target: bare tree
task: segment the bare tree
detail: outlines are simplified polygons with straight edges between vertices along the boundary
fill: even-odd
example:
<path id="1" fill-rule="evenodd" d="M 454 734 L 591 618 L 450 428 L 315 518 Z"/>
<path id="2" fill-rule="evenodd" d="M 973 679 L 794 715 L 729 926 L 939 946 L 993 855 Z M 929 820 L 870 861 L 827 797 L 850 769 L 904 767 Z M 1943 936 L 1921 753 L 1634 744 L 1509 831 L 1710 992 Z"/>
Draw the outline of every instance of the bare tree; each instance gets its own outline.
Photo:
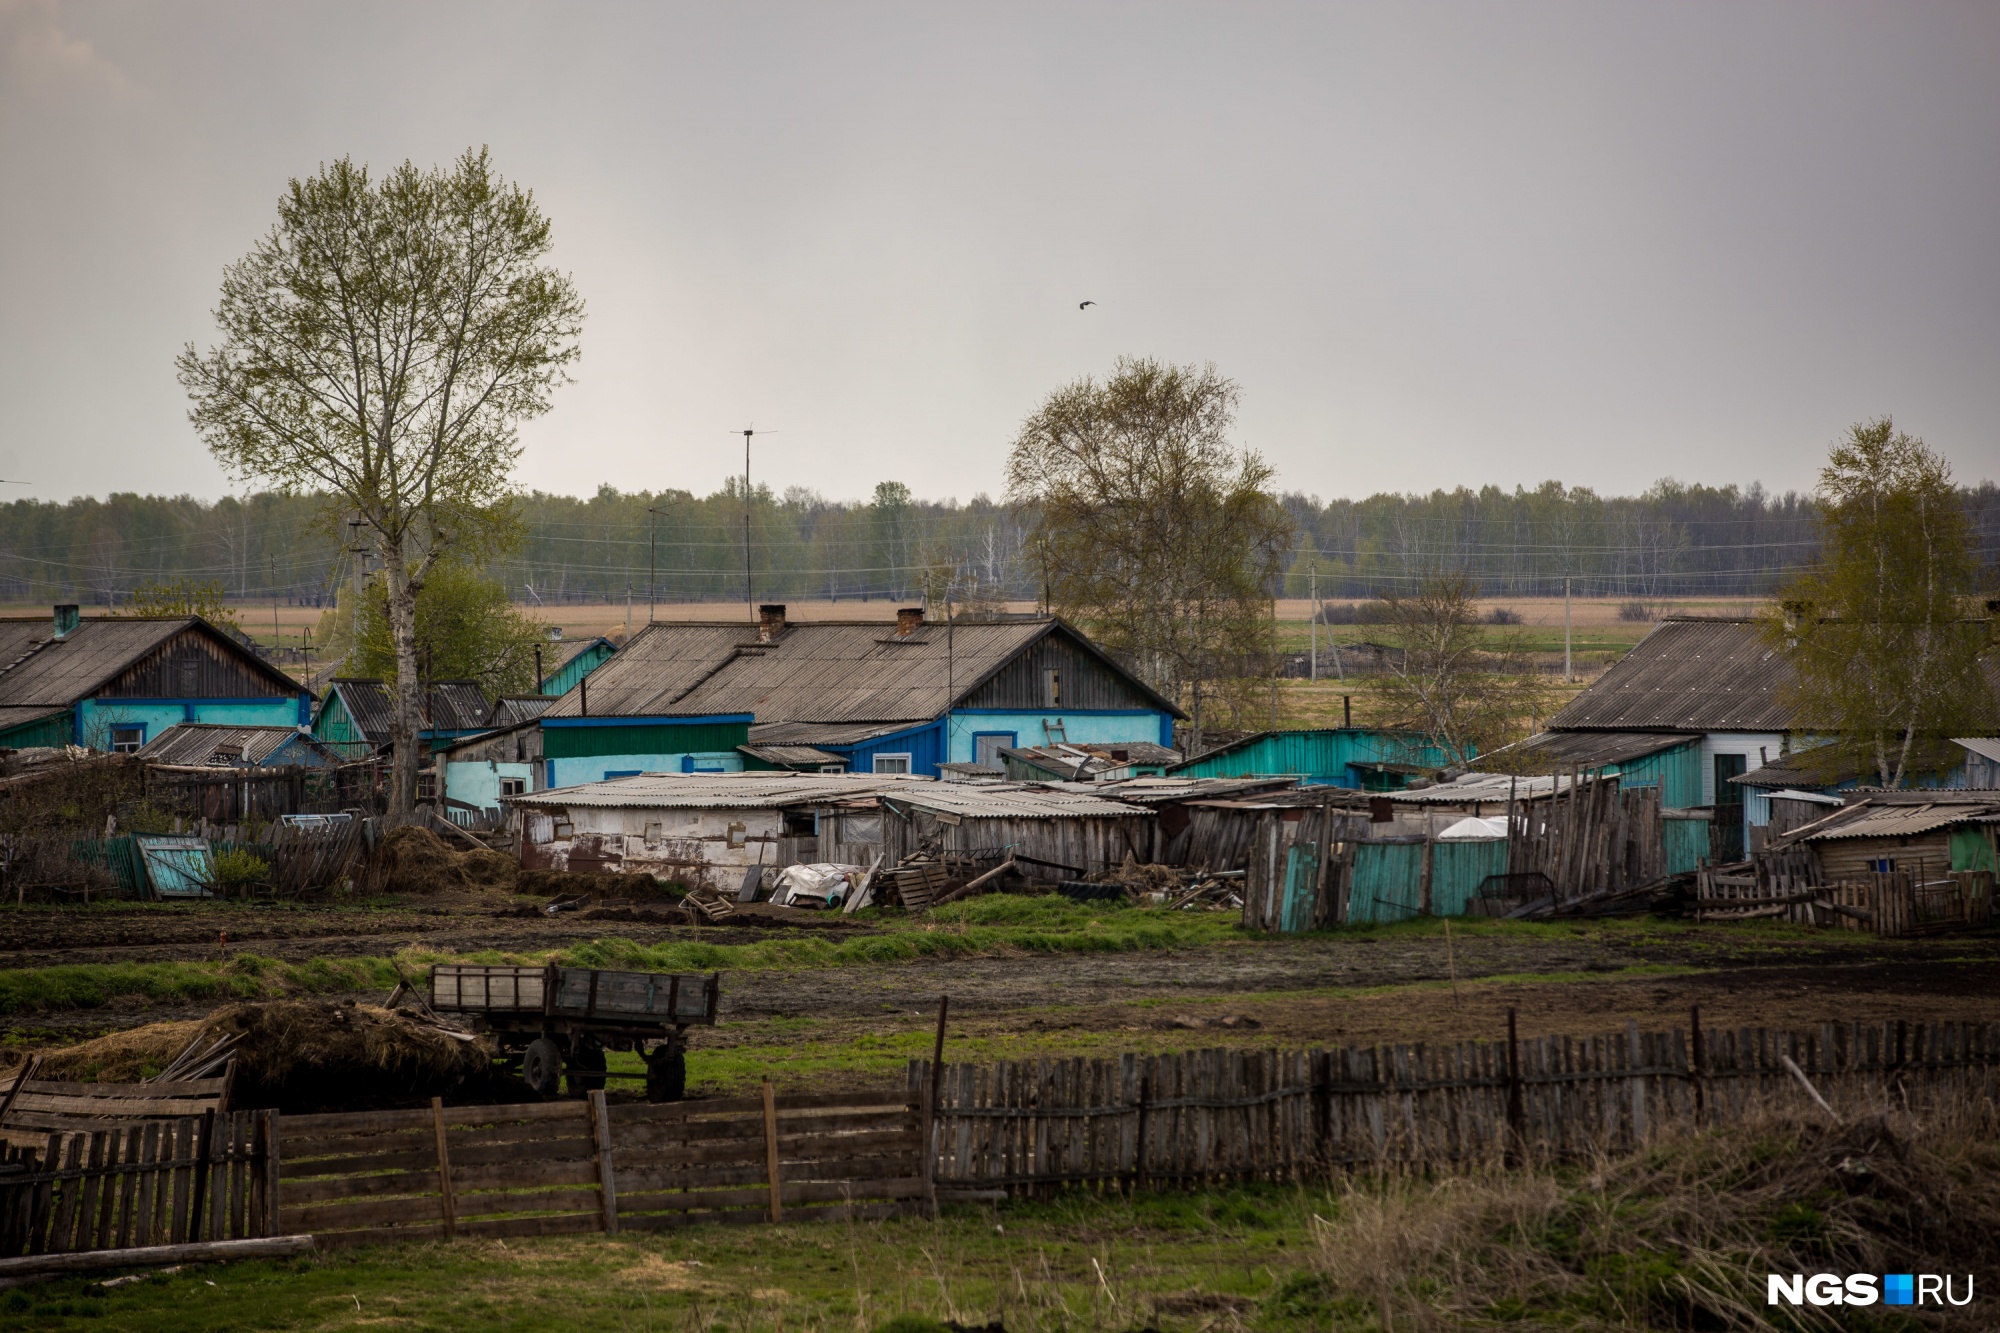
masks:
<path id="1" fill-rule="evenodd" d="M 1413 592 L 1388 596 L 1390 645 L 1395 649 L 1378 693 L 1394 725 L 1420 733 L 1458 765 L 1509 741 L 1521 728 L 1522 719 L 1548 714 L 1548 688 L 1530 662 L 1524 642 L 1515 634 L 1499 634 L 1480 626 L 1474 581 L 1463 571 L 1423 576 Z"/>
<path id="2" fill-rule="evenodd" d="M 1074 618 L 1165 695 L 1186 701 L 1194 719 L 1192 744 L 1200 745 L 1204 704 L 1227 681 L 1267 672 L 1273 648 L 1272 595 L 1293 535 L 1289 516 L 1268 488 L 1272 472 L 1257 455 L 1229 443 L 1239 389 L 1214 369 L 1126 358 L 1105 383 L 1086 378 L 1055 391 L 1022 426 L 1008 463 L 1008 497 L 1031 528 L 1024 554 L 1034 566 L 1049 609 Z"/>
<path id="3" fill-rule="evenodd" d="M 240 477 L 261 479 L 288 493 L 318 491 L 335 510 L 357 513 L 381 566 L 395 662 L 393 819 L 413 811 L 422 705 L 416 643 L 416 598 L 434 561 L 449 548 L 468 560 L 505 542 L 513 523 L 507 501 L 520 421 L 542 414 L 577 353 L 583 306 L 568 277 L 541 263 L 551 248 L 551 228 L 530 193 L 498 178 L 484 150 L 466 153 L 449 170 L 420 171 L 407 162 L 377 181 L 349 158 L 288 184 L 274 229 L 225 273 L 217 316 L 222 342 L 204 354 L 188 344 L 175 363 L 192 401 L 190 417 L 215 455 Z"/>

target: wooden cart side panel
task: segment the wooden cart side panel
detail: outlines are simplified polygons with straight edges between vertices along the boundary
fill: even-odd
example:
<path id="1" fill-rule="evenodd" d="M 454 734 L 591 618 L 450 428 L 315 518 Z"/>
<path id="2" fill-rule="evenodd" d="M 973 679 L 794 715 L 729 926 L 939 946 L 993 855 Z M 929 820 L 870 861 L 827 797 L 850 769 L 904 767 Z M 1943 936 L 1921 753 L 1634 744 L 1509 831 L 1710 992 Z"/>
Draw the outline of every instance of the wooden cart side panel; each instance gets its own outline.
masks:
<path id="1" fill-rule="evenodd" d="M 543 1005 L 546 969 L 537 967 L 438 964 L 431 969 L 431 1004 L 435 1010 L 462 1012 L 541 1012 Z"/>
<path id="2" fill-rule="evenodd" d="M 706 974 L 659 974 L 573 968 L 562 968 L 559 976 L 554 1012 L 564 1016 L 631 1020 L 641 1018 L 678 1025 L 713 1023 L 714 978 Z"/>

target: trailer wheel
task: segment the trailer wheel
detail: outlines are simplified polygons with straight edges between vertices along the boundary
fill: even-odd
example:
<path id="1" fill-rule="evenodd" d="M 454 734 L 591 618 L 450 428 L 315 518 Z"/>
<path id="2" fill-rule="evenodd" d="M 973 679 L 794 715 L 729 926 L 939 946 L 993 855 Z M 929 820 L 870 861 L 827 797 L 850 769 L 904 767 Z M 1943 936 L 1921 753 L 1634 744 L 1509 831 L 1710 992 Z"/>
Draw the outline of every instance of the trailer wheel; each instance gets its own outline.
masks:
<path id="1" fill-rule="evenodd" d="M 647 1054 L 647 1101 L 654 1103 L 678 1102 L 684 1096 L 686 1083 L 686 1052 L 659 1046 Z"/>
<path id="2" fill-rule="evenodd" d="M 553 1097 L 557 1094 L 563 1061 L 560 1049 L 554 1041 L 545 1036 L 532 1041 L 527 1047 L 522 1060 L 521 1075 L 524 1082 L 541 1097 Z"/>
<path id="3" fill-rule="evenodd" d="M 571 1096 L 587 1096 L 590 1092 L 604 1088 L 606 1084 L 605 1071 L 607 1067 L 606 1053 L 602 1047 L 590 1041 L 579 1041 L 572 1048 L 567 1066 L 568 1090 Z"/>

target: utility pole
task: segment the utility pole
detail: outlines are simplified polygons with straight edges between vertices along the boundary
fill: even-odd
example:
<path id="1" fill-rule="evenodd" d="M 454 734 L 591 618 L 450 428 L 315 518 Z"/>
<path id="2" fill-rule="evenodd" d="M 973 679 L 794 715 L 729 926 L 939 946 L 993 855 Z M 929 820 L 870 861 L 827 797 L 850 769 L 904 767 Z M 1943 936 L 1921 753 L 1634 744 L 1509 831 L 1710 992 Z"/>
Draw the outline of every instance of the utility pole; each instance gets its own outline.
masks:
<path id="1" fill-rule="evenodd" d="M 1564 677 L 1565 683 L 1573 682 L 1571 643 L 1571 577 L 1564 576 L 1564 604 L 1565 662 Z"/>
<path id="2" fill-rule="evenodd" d="M 743 481 L 743 516 L 746 601 L 746 607 L 750 618 L 754 621 L 756 617 L 752 575 L 750 464 L 751 440 L 756 431 L 750 427 L 740 431 L 744 438 L 745 461 Z"/>
<path id="3" fill-rule="evenodd" d="M 1309 605 L 1310 639 L 1309 679 L 1316 684 L 1317 678 L 1317 645 L 1318 605 L 1316 587 L 1316 556 L 1310 569 L 1309 576 Z"/>
<path id="4" fill-rule="evenodd" d="M 269 558 L 271 577 L 273 608 L 274 641 L 273 648 L 274 656 L 281 645 L 281 634 L 279 624 L 279 618 L 277 584 L 277 578 L 275 568 L 275 556 L 270 554 Z"/>
<path id="5" fill-rule="evenodd" d="M 648 506 L 647 510 L 649 517 L 649 602 L 648 625 L 654 624 L 655 619 L 656 589 L 656 518 L 662 514 L 660 509 Z"/>

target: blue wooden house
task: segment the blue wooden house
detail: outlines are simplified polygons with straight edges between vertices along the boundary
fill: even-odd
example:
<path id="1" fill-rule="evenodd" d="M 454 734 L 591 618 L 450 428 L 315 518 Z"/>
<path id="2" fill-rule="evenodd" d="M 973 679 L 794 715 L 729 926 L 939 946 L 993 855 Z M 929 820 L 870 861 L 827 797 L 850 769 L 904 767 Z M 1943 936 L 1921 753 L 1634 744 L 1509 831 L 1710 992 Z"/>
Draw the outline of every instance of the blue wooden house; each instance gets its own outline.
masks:
<path id="1" fill-rule="evenodd" d="M 311 719 L 311 693 L 231 635 L 199 617 L 81 617 L 76 605 L 61 605 L 51 618 L 0 618 L 0 748 L 76 745 L 101 751 L 134 753 L 170 727 L 189 722 L 295 728 Z"/>
<path id="2" fill-rule="evenodd" d="M 1000 750 L 1058 742 L 1170 744 L 1178 709 L 1059 618 L 1040 616 L 948 624 L 925 621 L 919 608 L 902 609 L 896 622 L 787 622 L 783 605 L 766 605 L 756 623 L 652 624 L 563 695 L 540 719 L 543 786 L 554 787 L 644 771 L 727 772 L 785 766 L 764 756 L 811 749 L 817 766 L 844 765 L 849 772 L 937 776 L 943 762 L 974 763 L 998 770 Z"/>

